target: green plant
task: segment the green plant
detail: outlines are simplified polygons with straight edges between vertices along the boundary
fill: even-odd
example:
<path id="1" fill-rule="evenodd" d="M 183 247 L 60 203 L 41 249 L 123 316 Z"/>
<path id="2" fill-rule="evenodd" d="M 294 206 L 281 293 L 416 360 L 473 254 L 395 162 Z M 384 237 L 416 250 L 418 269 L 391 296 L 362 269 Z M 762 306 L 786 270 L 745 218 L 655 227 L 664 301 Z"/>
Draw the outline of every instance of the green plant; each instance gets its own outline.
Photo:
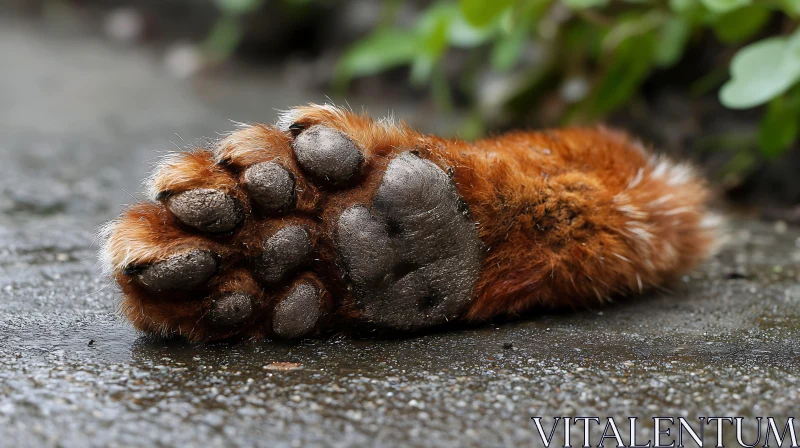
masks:
<path id="1" fill-rule="evenodd" d="M 254 13 L 265 5 L 265 0 L 213 0 L 220 14 L 203 42 L 202 48 L 205 55 L 212 62 L 220 62 L 228 59 L 233 53 L 241 42 L 244 33 L 242 23 L 244 18 Z M 284 6 L 300 8 L 315 0 L 281 0 Z"/>
<path id="2" fill-rule="evenodd" d="M 353 78 L 377 73 L 397 66 L 410 66 L 410 82 L 416 86 L 431 85 L 440 103 L 449 104 L 444 62 L 448 49 L 459 49 L 488 59 L 494 72 L 500 74 L 517 73 L 522 80 L 506 99 L 507 108 L 537 108 L 547 94 L 571 79 L 583 79 L 588 87 L 585 93 L 569 99 L 559 112 L 562 122 L 596 120 L 628 103 L 653 71 L 678 64 L 687 49 L 704 36 L 713 35 L 733 56 L 730 62 L 730 78 L 719 91 L 719 99 L 727 108 L 740 109 L 766 105 L 758 137 L 761 154 L 766 158 L 776 157 L 796 142 L 800 128 L 800 36 L 794 21 L 800 14 L 800 0 L 441 0 L 426 8 L 411 28 L 384 24 L 344 53 L 336 72 L 337 85 L 342 88 Z M 716 88 L 723 80 L 713 72 L 696 74 L 701 89 Z M 469 98 L 475 86 L 468 81 L 473 77 L 467 68 L 463 73 L 462 93 Z M 535 58 L 525 57 L 532 49 L 538 54 Z"/>
<path id="3" fill-rule="evenodd" d="M 253 12 L 262 6 L 264 0 L 214 0 L 214 2 L 221 13 L 221 15 L 211 29 L 203 44 L 203 50 L 207 57 L 214 61 L 220 61 L 228 58 L 233 52 L 241 41 L 242 35 L 242 31 L 240 21 L 241 17 Z"/>

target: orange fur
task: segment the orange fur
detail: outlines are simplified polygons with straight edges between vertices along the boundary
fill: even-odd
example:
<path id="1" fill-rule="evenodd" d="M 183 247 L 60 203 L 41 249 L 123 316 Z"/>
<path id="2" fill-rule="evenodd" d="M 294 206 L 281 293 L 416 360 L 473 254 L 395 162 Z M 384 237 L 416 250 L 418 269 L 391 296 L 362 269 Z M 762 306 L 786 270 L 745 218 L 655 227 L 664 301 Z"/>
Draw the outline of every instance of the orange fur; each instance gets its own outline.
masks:
<path id="1" fill-rule="evenodd" d="M 184 334 L 193 339 L 221 339 L 236 334 L 253 337 L 271 336 L 271 330 L 263 323 L 274 305 L 297 280 L 275 288 L 259 285 L 246 269 L 248 257 L 255 256 L 262 240 L 287 223 L 304 222 L 312 231 L 316 251 L 313 267 L 299 277 L 318 283 L 324 292 L 325 318 L 320 321 L 320 330 L 340 330 L 359 325 L 358 311 L 338 271 L 331 229 L 341 211 L 353 204 L 369 202 L 390 159 L 401 152 L 413 150 L 451 173 L 458 192 L 467 202 L 486 250 L 473 300 L 462 316 L 467 321 L 485 320 L 498 316 L 516 316 L 537 308 L 579 307 L 608 302 L 614 297 L 642 293 L 692 269 L 710 253 L 715 241 L 715 221 L 705 208 L 709 192 L 690 167 L 650 154 L 642 145 L 621 132 L 601 128 L 577 128 L 538 132 L 518 132 L 470 143 L 423 135 L 402 124 L 380 122 L 330 106 L 310 106 L 290 110 L 276 126 L 256 125 L 240 129 L 221 141 L 214 152 L 199 150 L 170 158 L 151 178 L 151 191 L 176 193 L 195 188 L 216 188 L 244 202 L 247 215 L 240 229 L 229 235 L 203 236 L 178 225 L 161 203 L 136 204 L 107 228 L 106 259 L 125 296 L 121 309 L 137 328 L 151 332 Z M 329 191 L 317 186 L 303 175 L 293 156 L 287 125 L 298 122 L 305 125 L 322 124 L 348 134 L 367 157 L 359 182 Z M 186 291 L 153 297 L 120 272 L 128 265 L 151 263 L 192 248 L 208 248 L 223 257 L 220 272 L 194 300 Z M 276 160 L 296 175 L 298 196 L 296 211 L 266 218 L 253 210 L 241 185 L 243 169 L 255 163 Z M 256 297 L 261 320 L 255 318 L 232 333 L 212 334 L 199 322 L 215 293 L 243 290 Z"/>

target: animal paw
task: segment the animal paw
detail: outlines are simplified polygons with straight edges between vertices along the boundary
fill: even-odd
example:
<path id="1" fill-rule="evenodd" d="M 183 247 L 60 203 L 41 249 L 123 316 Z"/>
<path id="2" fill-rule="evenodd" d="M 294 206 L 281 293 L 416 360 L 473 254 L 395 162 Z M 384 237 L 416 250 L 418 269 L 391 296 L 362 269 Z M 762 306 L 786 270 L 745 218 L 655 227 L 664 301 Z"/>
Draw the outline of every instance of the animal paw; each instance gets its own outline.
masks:
<path id="1" fill-rule="evenodd" d="M 438 165 L 419 152 L 420 137 L 408 130 L 323 106 L 297 108 L 286 113 L 277 126 L 253 125 L 234 132 L 215 147 L 176 154 L 163 161 L 148 181 L 152 201 L 135 204 L 104 228 L 103 258 L 123 292 L 122 310 L 137 328 L 150 333 L 182 335 L 192 340 L 217 340 L 239 337 L 301 338 L 328 331 L 364 328 L 418 330 L 458 318 L 472 299 L 479 273 L 483 248 L 466 202 L 459 195 L 447 166 Z"/>

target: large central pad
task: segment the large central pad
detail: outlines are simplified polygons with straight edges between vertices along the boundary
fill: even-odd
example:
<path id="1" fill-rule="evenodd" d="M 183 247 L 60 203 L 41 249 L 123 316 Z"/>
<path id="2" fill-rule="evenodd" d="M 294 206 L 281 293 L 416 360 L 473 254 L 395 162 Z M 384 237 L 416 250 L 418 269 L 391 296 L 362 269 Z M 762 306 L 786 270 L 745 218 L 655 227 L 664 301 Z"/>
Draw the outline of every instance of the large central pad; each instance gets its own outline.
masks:
<path id="1" fill-rule="evenodd" d="M 476 227 L 448 175 L 433 163 L 406 151 L 390 162 L 370 206 L 355 205 L 345 210 L 338 220 L 336 244 L 363 319 L 380 326 L 406 330 L 428 327 L 456 318 L 471 299 L 480 268 L 482 247 Z"/>

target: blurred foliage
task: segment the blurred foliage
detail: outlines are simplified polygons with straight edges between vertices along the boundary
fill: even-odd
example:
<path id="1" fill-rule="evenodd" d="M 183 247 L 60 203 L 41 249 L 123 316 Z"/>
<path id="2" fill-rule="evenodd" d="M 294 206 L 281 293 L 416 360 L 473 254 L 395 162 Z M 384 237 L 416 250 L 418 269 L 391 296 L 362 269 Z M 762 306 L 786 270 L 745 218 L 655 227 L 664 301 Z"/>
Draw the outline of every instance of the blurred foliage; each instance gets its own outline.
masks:
<path id="1" fill-rule="evenodd" d="M 445 106 L 450 102 L 446 78 L 448 50 L 478 55 L 479 63 L 467 66 L 457 77 L 462 78 L 460 95 L 476 103 L 475 66 L 484 69 L 489 64 L 492 72 L 513 81 L 513 92 L 503 92 L 502 107 L 522 109 L 522 115 L 542 106 L 546 94 L 560 88 L 565 105 L 555 113 L 562 123 L 598 120 L 628 103 L 655 70 L 673 67 L 704 36 L 713 35 L 724 49 L 730 49 L 729 79 L 719 90 L 719 99 L 724 106 L 735 110 L 766 105 L 757 140 L 763 158 L 777 157 L 797 141 L 800 128 L 800 33 L 794 20 L 800 16 L 800 0 L 443 0 L 426 7 L 411 26 L 398 26 L 391 20 L 382 22 L 371 34 L 355 44 L 343 55 L 336 71 L 335 83 L 341 90 L 354 78 L 371 75 L 401 66 L 410 67 L 410 84 L 417 86 L 430 86 L 439 103 Z M 712 68 L 706 73 L 697 73 L 695 91 L 709 92 L 726 80 Z M 397 1 L 387 0 L 387 10 L 398 10 Z M 248 3 L 248 0 L 226 0 L 231 3 Z M 481 133 L 480 126 L 468 132 Z M 728 58 L 722 58 L 723 70 Z"/>
<path id="2" fill-rule="evenodd" d="M 266 4 L 266 0 L 212 0 L 221 14 L 207 36 L 203 44 L 204 54 L 213 62 L 219 62 L 228 59 L 234 52 L 241 41 L 244 33 L 242 19 L 248 15 L 256 12 Z M 299 8 L 318 0 L 282 0 L 281 3 L 289 7 Z"/>
<path id="3" fill-rule="evenodd" d="M 238 45 L 242 37 L 242 33 L 240 17 L 253 12 L 262 6 L 264 0 L 214 0 L 214 2 L 221 12 L 221 16 L 213 26 L 203 45 L 205 54 L 213 60 L 223 60 L 229 57 Z"/>

